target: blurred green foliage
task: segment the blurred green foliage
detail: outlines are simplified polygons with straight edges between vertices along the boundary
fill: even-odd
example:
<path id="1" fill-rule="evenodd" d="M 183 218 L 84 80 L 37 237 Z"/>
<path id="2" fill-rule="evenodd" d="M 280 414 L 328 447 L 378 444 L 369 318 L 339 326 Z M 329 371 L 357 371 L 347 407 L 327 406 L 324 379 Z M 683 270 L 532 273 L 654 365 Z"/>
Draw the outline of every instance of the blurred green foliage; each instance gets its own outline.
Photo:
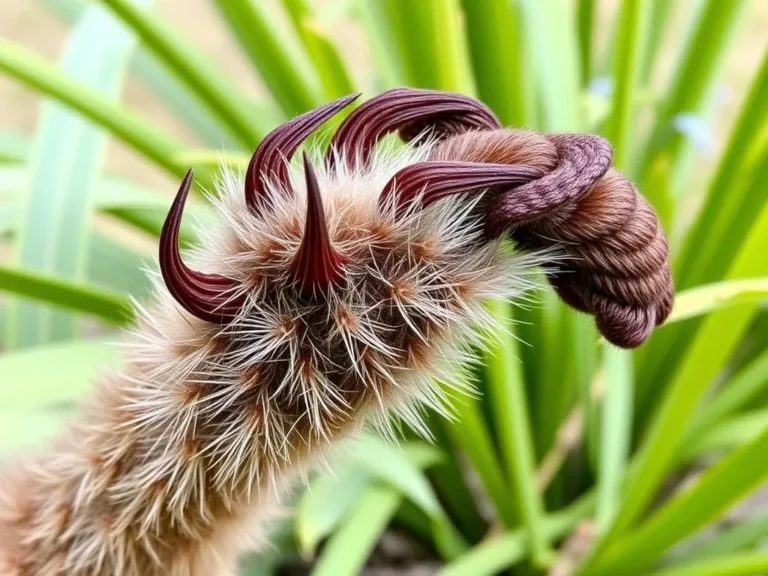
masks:
<path id="1" fill-rule="evenodd" d="M 674 2 L 663 0 L 623 0 L 604 46 L 596 45 L 598 0 L 351 0 L 321 3 L 361 26 L 375 60 L 369 85 L 358 86 L 314 4 L 306 0 L 211 0 L 267 91 L 263 100 L 243 92 L 192 42 L 151 8 L 149 0 L 39 0 L 73 27 L 61 60 L 53 63 L 10 41 L 0 39 L 0 71 L 46 96 L 38 132 L 30 135 L 0 131 L 0 239 L 14 251 L 15 261 L 0 265 L 0 362 L 0 451 L 32 446 L 54 432 L 100 368 L 120 361 L 103 341 L 117 338 L 110 327 L 130 320 L 130 297 L 143 298 L 149 286 L 140 268 L 152 265 L 152 255 L 93 222 L 108 218 L 156 240 L 170 197 L 103 171 L 106 140 L 119 139 L 156 167 L 178 177 L 191 163 L 203 185 L 212 183 L 219 160 L 241 166 L 264 133 L 287 118 L 354 89 L 370 95 L 398 84 L 452 90 L 477 96 L 491 106 L 505 123 L 550 131 L 595 131 L 614 142 L 617 165 L 634 179 L 655 206 L 669 231 L 679 294 L 673 318 L 637 353 L 618 351 L 598 339 L 590 319 L 567 309 L 549 292 L 533 310 L 512 310 L 503 303 L 491 303 L 495 314 L 531 346 L 521 346 L 507 334 L 496 335 L 478 379 L 482 397 L 458 400 L 456 422 L 430 417 L 433 446 L 406 434 L 401 449 L 366 436 L 335 464 L 335 476 L 312 478 L 313 489 L 297 497 L 291 518 L 274 532 L 275 550 L 243 567 L 243 574 L 274 574 L 282 566 L 310 558 L 316 574 L 341 576 L 359 573 L 384 530 L 396 525 L 443 563 L 442 576 L 543 573 L 572 561 L 570 572 L 587 576 L 626 574 L 700 575 L 768 574 L 766 513 L 677 546 L 722 517 L 768 478 L 768 336 L 765 304 L 768 293 L 768 53 L 764 58 L 719 155 L 708 160 L 714 168 L 703 195 L 691 188 L 693 158 L 710 128 L 713 98 L 746 0 L 700 0 L 692 12 L 673 67 L 657 92 L 661 39 L 669 32 Z M 137 76 L 208 149 L 202 150 L 169 135 L 118 98 L 125 75 Z M 578 527 L 593 526 L 587 554 L 572 559 L 564 542 Z M 204 201 L 189 206 L 201 223 L 211 215 Z M 285 10 L 290 29 L 277 23 L 277 9 Z M 681 478 L 695 469 L 695 481 L 681 488 Z M 195 242 L 194 229 L 186 228 L 182 241 Z"/>

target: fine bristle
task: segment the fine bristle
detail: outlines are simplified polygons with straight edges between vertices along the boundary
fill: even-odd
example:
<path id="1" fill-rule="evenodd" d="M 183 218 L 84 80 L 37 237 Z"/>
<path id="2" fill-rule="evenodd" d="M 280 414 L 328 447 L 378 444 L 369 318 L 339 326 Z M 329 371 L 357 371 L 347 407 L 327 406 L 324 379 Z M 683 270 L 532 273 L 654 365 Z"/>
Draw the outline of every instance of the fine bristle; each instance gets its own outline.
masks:
<path id="1" fill-rule="evenodd" d="M 469 361 L 468 347 L 481 342 L 477 331 L 492 327 L 482 297 L 517 297 L 532 286 L 531 271 L 545 258 L 513 252 L 501 240 L 485 241 L 477 206 L 483 195 L 456 195 L 398 215 L 393 207 L 380 207 L 380 193 L 398 170 L 424 160 L 429 149 L 404 147 L 397 151 L 380 146 L 363 169 L 349 169 L 342 163 L 332 170 L 319 161 L 316 173 L 295 166 L 290 173 L 291 196 L 283 193 L 283 184 L 267 182 L 265 192 L 269 209 L 256 213 L 246 207 L 240 177 L 226 173 L 214 201 L 222 226 L 204 231 L 199 249 L 188 256 L 190 266 L 206 277 L 230 279 L 230 293 L 243 294 L 239 310 L 224 323 L 211 322 L 177 305 L 165 284 L 156 279 L 157 301 L 141 312 L 139 325 L 126 345 L 126 367 L 122 374 L 107 376 L 57 451 L 32 463 L 9 487 L 0 514 L 17 519 L 0 518 L 0 563 L 14 564 L 18 574 L 212 574 L 230 571 L 255 516 L 264 527 L 266 514 L 291 477 L 325 453 L 334 441 L 369 423 L 394 439 L 393 415 L 428 437 L 423 419 L 425 406 L 448 416 L 450 390 L 471 391 L 462 364 Z M 296 282 L 295 258 L 304 244 L 308 205 L 323 215 L 329 246 L 344 256 L 344 282 L 329 282 L 321 295 L 308 295 Z"/>

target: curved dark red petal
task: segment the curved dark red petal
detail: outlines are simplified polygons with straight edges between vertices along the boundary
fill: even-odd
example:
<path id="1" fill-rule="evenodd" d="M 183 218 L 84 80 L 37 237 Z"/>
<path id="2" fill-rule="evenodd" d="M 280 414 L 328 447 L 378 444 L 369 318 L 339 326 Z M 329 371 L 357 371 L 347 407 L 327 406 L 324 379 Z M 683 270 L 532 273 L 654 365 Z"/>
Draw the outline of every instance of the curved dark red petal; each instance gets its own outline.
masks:
<path id="1" fill-rule="evenodd" d="M 182 182 L 166 219 L 160 236 L 159 257 L 161 274 L 170 293 L 189 313 L 203 320 L 215 323 L 225 323 L 237 315 L 245 300 L 244 296 L 235 294 L 237 282 L 220 275 L 199 273 L 187 267 L 182 261 L 178 244 L 179 231 L 183 210 L 193 178 L 193 171 L 189 170 Z"/>
<path id="2" fill-rule="evenodd" d="M 332 247 L 329 235 L 320 191 L 315 172 L 305 152 L 303 159 L 306 180 L 307 198 L 307 208 L 304 233 L 300 246 L 290 265 L 290 271 L 296 281 L 301 287 L 303 292 L 310 294 L 326 290 L 331 284 L 340 282 L 344 276 L 343 266 L 345 259 Z"/>
<path id="3" fill-rule="evenodd" d="M 476 190 L 482 190 L 490 188 L 507 190 L 540 178 L 544 174 L 540 170 L 528 166 L 469 162 L 427 161 L 405 167 L 396 173 L 387 184 L 380 195 L 379 204 L 384 210 L 393 204 L 397 215 L 401 214 L 413 200 L 419 200 L 422 208 L 449 195 Z"/>
<path id="4" fill-rule="evenodd" d="M 252 210 L 258 210 L 261 200 L 265 194 L 265 178 L 272 178 L 289 190 L 289 175 L 287 163 L 301 144 L 313 131 L 338 112 L 360 96 L 360 94 L 351 94 L 304 113 L 274 129 L 262 141 L 255 151 L 248 166 L 245 177 L 245 196 L 247 204 Z"/>
<path id="5" fill-rule="evenodd" d="M 484 104 L 473 98 L 455 93 L 409 88 L 396 88 L 388 91 L 367 101 L 350 114 L 339 127 L 331 143 L 326 160 L 329 166 L 333 166 L 337 156 L 350 167 L 354 167 L 357 160 L 365 164 L 377 142 L 388 133 L 397 130 L 407 142 L 431 128 L 431 135 L 439 139 L 474 129 L 493 129 L 501 127 L 499 120 Z"/>

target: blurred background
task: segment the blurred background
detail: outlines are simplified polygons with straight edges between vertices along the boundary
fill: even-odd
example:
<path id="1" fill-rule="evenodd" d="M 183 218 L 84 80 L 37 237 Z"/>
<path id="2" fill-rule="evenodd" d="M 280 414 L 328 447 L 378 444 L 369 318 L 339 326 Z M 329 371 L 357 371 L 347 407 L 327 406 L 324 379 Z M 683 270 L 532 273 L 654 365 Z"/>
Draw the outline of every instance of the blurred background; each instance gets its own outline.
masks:
<path id="1" fill-rule="evenodd" d="M 599 341 L 590 319 L 565 309 L 549 291 L 533 309 L 507 311 L 526 347 L 504 339 L 477 375 L 483 398 L 460 403 L 455 424 L 429 418 L 435 443 L 425 443 L 406 431 L 401 448 L 367 436 L 342 452 L 334 477 L 312 478 L 313 490 L 297 492 L 291 517 L 275 529 L 275 550 L 244 565 L 243 574 L 439 574 L 446 576 L 497 574 L 768 574 L 768 509 L 763 484 L 768 477 L 768 207 L 768 1 L 754 0 L 6 0 L 0 3 L 0 455 L 41 445 L 56 432 L 102 369 L 119 364 L 119 353 L 110 345 L 131 317 L 129 297 L 145 298 L 149 288 L 142 268 L 154 266 L 159 227 L 185 168 L 195 166 L 201 182 L 212 182 L 219 161 L 241 168 L 262 136 L 285 119 L 339 95 L 358 89 L 366 98 L 395 85 L 409 85 L 460 91 L 480 97 L 509 125 L 552 131 L 586 131 L 604 134 L 617 148 L 616 162 L 652 201 L 668 231 L 679 298 L 672 320 L 636 353 L 620 352 Z M 201 199 L 191 208 L 203 223 L 210 215 Z M 194 243 L 194 228 L 186 227 L 183 241 Z"/>

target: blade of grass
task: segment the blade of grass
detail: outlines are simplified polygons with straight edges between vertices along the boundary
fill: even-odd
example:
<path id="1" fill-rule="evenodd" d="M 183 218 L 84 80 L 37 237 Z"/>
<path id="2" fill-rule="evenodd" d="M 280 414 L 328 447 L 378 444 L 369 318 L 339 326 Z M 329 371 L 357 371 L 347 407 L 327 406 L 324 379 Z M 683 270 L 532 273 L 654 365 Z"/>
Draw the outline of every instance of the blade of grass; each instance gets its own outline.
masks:
<path id="1" fill-rule="evenodd" d="M 176 176 L 183 176 L 187 168 L 174 160 L 174 154 L 185 150 L 183 145 L 156 129 L 154 125 L 139 116 L 124 109 L 118 104 L 89 88 L 61 73 L 48 61 L 36 55 L 20 45 L 0 39 L 0 70 L 10 75 L 43 94 L 50 97 L 82 114 L 96 124 L 105 128 L 118 138 L 158 165 Z M 196 174 L 197 181 L 206 186 L 212 183 L 211 174 L 199 170 Z"/>
<path id="2" fill-rule="evenodd" d="M 759 71 L 753 81 L 749 92 L 740 108 L 740 112 L 716 171 L 707 188 L 703 206 L 694 224 L 687 234 L 676 259 L 676 280 L 681 287 L 687 287 L 718 279 L 726 269 L 736 249 L 746 233 L 752 220 L 758 213 L 756 209 L 765 201 L 764 189 L 745 186 L 734 186 L 734 177 L 744 172 L 745 164 L 749 163 L 750 151 L 757 143 L 762 130 L 768 121 L 768 108 L 765 104 L 768 94 L 768 52 L 767 50 Z M 766 154 L 762 159 L 763 164 L 768 158 Z"/>
<path id="3" fill-rule="evenodd" d="M 283 4 L 289 14 L 294 27 L 316 69 L 322 86 L 325 99 L 334 99 L 356 91 L 353 82 L 341 55 L 331 39 L 326 29 L 318 22 L 306 0 L 283 0 Z"/>
<path id="4" fill-rule="evenodd" d="M 27 350 L 7 352 L 0 356 L 0 380 L 3 384 L 0 388 L 0 405 L 4 410 L 23 413 L 72 401 L 82 396 L 92 387 L 92 380 L 107 364 L 116 364 L 120 357 L 118 348 L 101 342 L 81 340 L 60 344 L 47 345 Z M 51 369 L 56 366 L 56 378 L 51 378 Z"/>
<path id="5" fill-rule="evenodd" d="M 647 383 L 654 382 L 653 387 L 647 385 L 639 389 L 640 395 L 638 401 L 639 418 L 643 421 L 655 402 L 655 392 L 676 369 L 691 343 L 696 330 L 700 324 L 700 320 L 692 320 L 687 323 L 680 324 L 661 331 L 651 342 L 640 368 L 641 381 Z M 766 204 L 764 194 L 764 183 L 768 177 L 768 145 L 763 155 L 764 163 L 750 176 L 746 196 L 751 199 L 746 201 L 744 210 L 739 209 L 743 217 L 732 224 L 732 235 L 742 240 L 748 232 L 742 233 L 739 227 L 743 225 L 749 230 L 754 229 L 756 220 Z M 734 175 L 733 186 L 728 188 L 729 192 L 734 191 L 734 195 L 739 196 L 739 175 Z M 738 245 L 733 248 L 732 254 L 728 254 L 727 260 L 731 262 L 739 249 Z M 731 238 L 723 237 L 722 244 L 730 246 Z M 721 279 L 723 275 L 719 275 L 712 279 Z M 712 266 L 718 266 L 715 260 Z"/>
<path id="6" fill-rule="evenodd" d="M 120 220 L 158 237 L 168 211 L 171 200 L 170 196 L 156 192 L 114 176 L 106 176 L 94 184 L 93 208 Z M 15 235 L 22 225 L 23 215 L 20 204 L 25 201 L 30 182 L 29 169 L 23 166 L 0 167 L 0 194 L 7 199 L 0 206 L 0 234 Z M 185 206 L 185 214 L 190 214 L 191 218 L 184 219 L 180 233 L 180 241 L 182 245 L 191 245 L 196 239 L 195 223 L 204 226 L 212 222 L 214 215 L 212 210 L 195 198 L 190 198 Z M 86 263 L 90 263 L 90 259 L 86 257 Z"/>
<path id="7" fill-rule="evenodd" d="M 625 535 L 588 573 L 598 576 L 624 573 L 628 570 L 638 570 L 650 565 L 675 543 L 716 519 L 729 508 L 768 478 L 768 461 L 764 457 L 768 447 L 768 429 L 752 441 L 733 452 L 703 474 L 693 486 L 674 497 L 655 512 L 635 530 Z"/>
<path id="8" fill-rule="evenodd" d="M 312 480 L 308 488 L 301 497 L 294 513 L 296 536 L 299 549 L 303 555 L 310 557 L 314 555 L 317 545 L 327 536 L 332 533 L 334 529 L 342 520 L 345 514 L 355 506 L 371 482 L 370 474 L 358 466 L 343 466 L 336 470 L 333 477 L 322 475 Z"/>
<path id="9" fill-rule="evenodd" d="M 751 279 L 728 281 L 699 286 L 682 292 L 676 295 L 674 309 L 667 322 L 669 324 L 704 315 L 713 311 L 746 302 L 759 302 L 768 299 L 768 278 L 755 278 Z"/>
<path id="10" fill-rule="evenodd" d="M 99 0 L 111 9 L 125 24 L 136 32 L 148 50 L 152 51 L 185 84 L 192 90 L 216 117 L 236 136 L 247 145 L 251 145 L 259 141 L 263 135 L 254 123 L 249 114 L 250 110 L 244 97 L 228 78 L 219 72 L 194 46 L 183 40 L 175 29 L 148 10 L 137 7 L 128 0 Z"/>
<path id="11" fill-rule="evenodd" d="M 487 305 L 500 325 L 499 329 L 488 338 L 486 362 L 488 374 L 488 387 L 492 402 L 501 450 L 506 465 L 508 478 L 511 483 L 517 510 L 528 535 L 535 566 L 546 566 L 552 555 L 543 530 L 543 519 L 544 507 L 535 484 L 535 459 L 525 387 L 521 368 L 516 357 L 517 342 L 509 333 L 509 305 L 506 301 L 494 300 Z"/>
<path id="12" fill-rule="evenodd" d="M 539 0 L 522 2 L 528 33 L 526 39 L 530 47 L 526 52 L 535 58 L 542 107 L 543 129 L 550 131 L 576 131 L 580 129 L 579 93 L 581 81 L 579 77 L 578 44 L 570 6 L 556 0 Z"/>
<path id="13" fill-rule="evenodd" d="M 403 451 L 375 437 L 368 437 L 354 444 L 351 457 L 373 475 L 397 488 L 429 517 L 436 546 L 442 555 L 448 559 L 454 558 L 465 550 L 466 546 L 457 529 L 453 526 L 434 493 L 421 468 L 425 468 L 437 462 L 440 455 L 435 449 L 424 454 L 422 443 L 414 443 L 403 447 Z M 420 448 L 423 454 L 412 453 Z M 418 463 L 417 458 L 423 459 Z"/>
<path id="14" fill-rule="evenodd" d="M 471 59 L 479 98 L 494 110 L 504 125 L 523 126 L 535 126 L 531 101 L 533 97 L 526 58 L 520 9 L 517 3 L 506 0 L 488 0 L 480 2 L 472 0 L 462 0 Z"/>
<path id="15" fill-rule="evenodd" d="M 140 48 L 136 53 L 131 63 L 131 71 L 164 103 L 167 110 L 178 118 L 207 144 L 211 146 L 231 148 L 238 146 L 237 141 L 215 117 L 206 108 L 195 95 L 174 76 L 169 74 L 161 62 L 152 54 Z M 74 23 L 86 7 L 84 0 L 38 0 L 65 22 Z M 281 119 L 278 117 L 272 118 L 265 112 L 254 116 L 254 120 L 264 120 L 264 125 L 259 128 L 265 133 Z"/>
<path id="16" fill-rule="evenodd" d="M 644 51 L 641 65 L 640 80 L 642 85 L 646 87 L 652 79 L 651 76 L 655 69 L 655 65 L 665 33 L 670 22 L 670 10 L 674 7 L 674 3 L 664 0 L 649 0 L 650 6 L 650 23 L 647 40 Z"/>
<path id="17" fill-rule="evenodd" d="M 443 568 L 438 572 L 438 576 L 493 576 L 506 570 L 521 562 L 529 555 L 530 547 L 527 534 L 524 529 L 517 529 L 489 539 L 473 548 L 469 552 Z M 589 495 L 581 498 L 568 507 L 545 517 L 544 522 L 545 533 L 549 540 L 558 540 L 569 532 L 594 509 L 594 498 Z"/>
<path id="18" fill-rule="evenodd" d="M 373 84 L 376 89 L 381 91 L 407 83 L 406 74 L 404 67 L 400 38 L 390 18 L 391 14 L 387 5 L 389 0 L 382 2 L 363 2 L 355 5 L 357 16 L 366 31 L 366 37 L 375 62 Z"/>
<path id="19" fill-rule="evenodd" d="M 578 38 L 579 44 L 580 66 L 582 82 L 587 85 L 592 74 L 593 42 L 593 38 L 594 34 L 593 29 L 595 17 L 595 0 L 579 0 L 577 13 Z"/>
<path id="20" fill-rule="evenodd" d="M 75 282 L 81 280 L 85 273 L 93 195 L 96 179 L 101 170 L 107 142 L 105 134 L 78 115 L 54 102 L 46 102 L 43 107 L 42 121 L 30 167 L 31 182 L 21 227 L 16 242 L 17 262 L 21 268 Z M 136 45 L 135 37 L 104 8 L 94 4 L 85 10 L 68 39 L 60 64 L 61 72 L 111 99 L 116 99 L 122 86 L 127 64 Z M 53 340 L 65 340 L 74 337 L 78 328 L 75 316 L 59 308 L 51 308 L 32 301 L 17 300 L 10 310 L 10 326 L 17 328 L 9 339 L 11 345 L 27 347 Z"/>
<path id="21" fill-rule="evenodd" d="M 685 555 L 677 560 L 685 564 L 704 561 L 708 558 L 716 562 L 719 558 L 735 552 L 739 552 L 756 547 L 763 540 L 768 532 L 768 514 L 759 512 L 754 516 L 744 519 L 733 525 L 719 532 L 692 550 L 686 551 Z"/>
<path id="22" fill-rule="evenodd" d="M 269 16 L 267 7 L 261 2 L 252 0 L 216 0 L 215 4 L 249 59 L 272 94 L 276 102 L 287 116 L 292 117 L 317 106 L 321 101 L 317 80 L 302 60 L 287 48 L 287 39 L 284 32 L 280 33 L 277 23 Z"/>
<path id="23" fill-rule="evenodd" d="M 397 49 L 401 60 L 401 66 L 408 84 L 419 87 L 449 90 L 471 93 L 472 89 L 464 56 L 466 53 L 463 32 L 459 25 L 459 7 L 458 0 L 424 0 L 420 2 L 412 2 L 408 0 L 385 0 L 382 7 L 386 17 L 382 24 L 390 28 L 387 35 L 395 40 Z"/>
<path id="24" fill-rule="evenodd" d="M 679 254 L 674 260 L 676 282 L 679 288 L 686 288 L 721 279 L 765 201 L 763 182 L 768 178 L 768 147 L 760 143 L 760 129 L 765 126 L 768 115 L 764 103 L 768 94 L 768 52 L 766 52 L 760 69 L 741 108 L 741 112 L 731 133 L 728 144 L 706 191 L 703 207 L 684 239 Z M 687 343 L 691 340 L 695 325 L 689 328 L 679 327 L 664 331 L 651 341 L 640 368 L 641 382 L 654 382 L 656 387 L 665 381 L 666 376 L 674 371 L 677 360 L 682 357 Z M 753 162 L 751 158 L 755 152 L 763 157 Z M 650 400 L 639 402 L 640 406 L 651 404 Z"/>
<path id="25" fill-rule="evenodd" d="M 614 45 L 613 84 L 613 95 L 612 112 L 606 123 L 604 134 L 615 146 L 614 165 L 623 170 L 627 169 L 627 159 L 632 154 L 631 145 L 634 139 L 633 121 L 636 116 L 634 103 L 638 85 L 640 66 L 648 28 L 649 4 L 646 0 L 627 0 L 621 4 L 617 34 Z"/>
<path id="26" fill-rule="evenodd" d="M 768 351 L 765 351 L 737 374 L 731 377 L 715 396 L 709 400 L 694 417 L 687 435 L 691 439 L 699 437 L 701 433 L 709 429 L 717 422 L 745 408 L 768 387 Z"/>
<path id="27" fill-rule="evenodd" d="M 462 398 L 457 400 L 455 405 L 456 421 L 446 429 L 454 444 L 464 452 L 481 481 L 486 493 L 493 504 L 496 513 L 505 526 L 510 527 L 517 525 L 514 502 L 507 488 L 506 480 L 488 428 L 484 421 L 479 402 L 473 398 Z"/>
<path id="28" fill-rule="evenodd" d="M 56 307 L 92 315 L 115 325 L 125 325 L 133 319 L 133 309 L 128 298 L 119 293 L 98 288 L 91 285 L 77 283 L 19 268 L 0 265 L 0 291 L 10 292 L 36 301 L 48 303 Z M 9 323 L 12 330 L 17 318 L 10 318 Z"/>
<path id="29" fill-rule="evenodd" d="M 665 394 L 658 413 L 632 463 L 621 508 L 609 531 L 598 545 L 591 562 L 598 560 L 620 535 L 626 531 L 647 506 L 655 494 L 666 471 L 670 465 L 695 408 L 703 394 L 730 356 L 758 310 L 755 304 L 742 304 L 710 314 L 703 323 Z M 768 244 L 768 208 L 765 208 L 727 276 L 734 279 L 767 274 L 768 262 L 764 258 L 764 246 Z"/>
<path id="30" fill-rule="evenodd" d="M 764 410 L 748 412 L 719 421 L 698 436 L 685 435 L 688 440 L 682 443 L 678 456 L 679 462 L 686 463 L 711 453 L 728 451 L 751 441 L 768 428 L 768 411 Z"/>
<path id="31" fill-rule="evenodd" d="M 481 516 L 474 498 L 467 485 L 462 464 L 459 460 L 458 449 L 451 441 L 446 428 L 452 425 L 434 412 L 430 412 L 428 426 L 434 437 L 435 443 L 445 455 L 445 459 L 429 470 L 428 474 L 430 481 L 444 506 L 464 535 L 471 542 L 476 542 L 481 539 L 486 528 L 485 522 Z"/>
<path id="32" fill-rule="evenodd" d="M 401 493 L 392 487 L 374 485 L 367 489 L 357 505 L 338 531 L 330 538 L 312 571 L 312 576 L 354 576 L 359 574 L 379 538 L 393 517 L 402 499 Z"/>
<path id="33" fill-rule="evenodd" d="M 633 388 L 632 358 L 630 352 L 607 346 L 604 352 L 605 383 L 606 389 L 602 412 L 602 419 L 596 521 L 600 531 L 605 531 L 612 521 L 621 502 L 621 491 L 630 449 L 632 425 L 632 406 Z"/>
<path id="34" fill-rule="evenodd" d="M 687 563 L 680 566 L 672 567 L 653 572 L 650 576 L 701 576 L 705 574 L 709 576 L 760 576 L 768 572 L 768 552 L 758 550 L 729 555 L 698 562 Z"/>
<path id="35" fill-rule="evenodd" d="M 746 3 L 742 0 L 723 2 L 719 0 L 706 0 L 698 14 L 698 18 L 680 56 L 663 104 L 656 119 L 655 124 L 643 155 L 640 182 L 644 182 L 644 175 L 655 159 L 665 155 L 675 165 L 683 149 L 685 137 L 674 129 L 674 118 L 681 113 L 694 113 L 701 110 L 709 96 L 720 69 L 720 65 L 726 53 L 729 40 L 735 30 L 738 17 Z"/>

